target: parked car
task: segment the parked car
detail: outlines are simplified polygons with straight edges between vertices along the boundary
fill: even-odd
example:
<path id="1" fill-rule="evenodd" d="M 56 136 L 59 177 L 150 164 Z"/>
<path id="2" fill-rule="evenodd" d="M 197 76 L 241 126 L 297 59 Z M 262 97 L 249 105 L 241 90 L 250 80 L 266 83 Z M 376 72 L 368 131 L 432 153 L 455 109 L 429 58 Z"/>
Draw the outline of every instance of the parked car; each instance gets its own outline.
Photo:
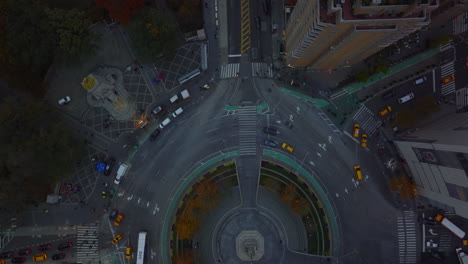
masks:
<path id="1" fill-rule="evenodd" d="M 52 257 L 53 260 L 58 260 L 63 259 L 67 256 L 66 255 L 65 253 L 60 253 L 58 254 L 54 254 Z"/>
<path id="2" fill-rule="evenodd" d="M 360 125 L 359 124 L 355 124 L 353 130 L 353 137 L 357 137 L 355 138 L 359 137 L 360 127 Z"/>
<path id="3" fill-rule="evenodd" d="M 12 259 L 11 262 L 12 263 L 23 263 L 25 262 L 25 258 L 20 257 L 16 257 Z"/>
<path id="4" fill-rule="evenodd" d="M 58 250 L 64 250 L 70 248 L 72 248 L 72 244 L 71 242 L 67 242 L 62 244 L 61 243 L 58 247 Z"/>
<path id="5" fill-rule="evenodd" d="M 38 247 L 39 251 L 46 251 L 51 249 L 51 245 L 49 244 L 45 244 L 41 245 Z"/>
<path id="6" fill-rule="evenodd" d="M 179 108 L 175 110 L 172 114 L 172 115 L 174 118 L 178 116 L 182 113 L 183 113 L 183 109 L 184 108 L 180 107 Z"/>
<path id="7" fill-rule="evenodd" d="M 401 104 L 405 103 L 409 101 L 414 98 L 414 93 L 410 93 L 398 99 L 398 102 Z"/>
<path id="8" fill-rule="evenodd" d="M 104 170 L 104 174 L 105 176 L 109 176 L 112 171 L 113 167 L 115 163 L 115 160 L 112 158 L 110 158 L 107 162 Z"/>
<path id="9" fill-rule="evenodd" d="M 10 252 L 6 252 L 0 253 L 0 259 L 5 259 L 12 258 L 14 256 L 14 252 L 12 251 L 8 251 Z"/>
<path id="10" fill-rule="evenodd" d="M 25 248 L 27 249 L 23 249 L 18 252 L 18 255 L 21 256 L 30 255 L 32 252 L 31 248 Z"/>
<path id="11" fill-rule="evenodd" d="M 291 153 L 294 151 L 294 148 L 286 143 L 282 143 L 281 147 Z"/>
<path id="12" fill-rule="evenodd" d="M 43 253 L 45 254 L 40 254 L 33 256 L 33 260 L 34 262 L 38 262 L 47 260 L 47 254 Z"/>
<path id="13" fill-rule="evenodd" d="M 453 74 L 450 75 L 442 79 L 441 82 L 444 84 L 451 82 L 455 80 L 455 75 Z"/>
<path id="14" fill-rule="evenodd" d="M 150 141 L 155 141 L 156 139 L 159 135 L 160 134 L 160 130 L 156 129 L 150 136 Z"/>
<path id="15" fill-rule="evenodd" d="M 156 117 L 162 112 L 163 108 L 162 106 L 157 106 L 159 107 L 154 108 L 151 113 Z"/>
<path id="16" fill-rule="evenodd" d="M 119 233 L 120 234 L 115 235 L 117 236 L 113 238 L 112 243 L 114 245 L 120 241 L 123 237 L 123 235 Z"/>
<path id="17" fill-rule="evenodd" d="M 275 129 L 268 127 L 264 127 L 263 130 L 264 133 L 274 135 L 278 135 L 279 133 L 279 131 Z"/>
<path id="18" fill-rule="evenodd" d="M 121 213 L 119 213 L 116 218 L 114 222 L 115 227 L 116 226 L 119 226 L 124 218 L 125 215 Z"/>
<path id="19" fill-rule="evenodd" d="M 264 140 L 264 145 L 275 148 L 277 147 L 277 143 L 275 141 L 269 140 L 265 139 L 267 140 Z"/>
<path id="20" fill-rule="evenodd" d="M 367 142 L 368 138 L 367 134 L 362 134 L 361 139 L 361 147 L 365 147 L 367 146 Z"/>
<path id="21" fill-rule="evenodd" d="M 59 105 L 64 105 L 69 103 L 70 101 L 71 103 L 71 98 L 70 96 L 66 96 L 66 97 L 59 99 L 58 102 Z"/>

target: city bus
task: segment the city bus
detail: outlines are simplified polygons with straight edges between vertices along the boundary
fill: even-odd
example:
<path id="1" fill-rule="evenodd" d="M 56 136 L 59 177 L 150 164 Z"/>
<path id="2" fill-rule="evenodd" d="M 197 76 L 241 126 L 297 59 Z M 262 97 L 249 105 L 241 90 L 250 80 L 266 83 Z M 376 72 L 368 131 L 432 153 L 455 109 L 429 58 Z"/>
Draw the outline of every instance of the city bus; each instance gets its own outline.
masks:
<path id="1" fill-rule="evenodd" d="M 141 231 L 140 233 L 139 231 L 138 246 L 137 253 L 136 260 L 137 258 L 136 264 L 144 264 L 144 257 L 146 241 L 147 232 Z"/>

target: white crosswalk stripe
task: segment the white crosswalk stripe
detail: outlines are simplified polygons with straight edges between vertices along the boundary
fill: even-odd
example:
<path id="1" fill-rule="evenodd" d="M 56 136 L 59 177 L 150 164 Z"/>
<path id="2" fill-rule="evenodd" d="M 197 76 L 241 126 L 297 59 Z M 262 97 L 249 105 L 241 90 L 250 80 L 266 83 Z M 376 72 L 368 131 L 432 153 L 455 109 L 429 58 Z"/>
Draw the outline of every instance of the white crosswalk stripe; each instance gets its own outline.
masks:
<path id="1" fill-rule="evenodd" d="M 234 64 L 229 64 L 221 65 L 220 78 L 223 79 L 232 78 L 237 77 L 239 73 L 240 63 L 232 63 Z"/>
<path id="2" fill-rule="evenodd" d="M 272 64 L 264 63 L 252 63 L 252 76 L 265 77 L 269 78 L 273 78 L 273 73 Z"/>
<path id="3" fill-rule="evenodd" d="M 335 100 L 343 96 L 347 95 L 347 92 L 343 89 L 331 95 L 330 98 L 331 100 Z"/>
<path id="4" fill-rule="evenodd" d="M 440 51 L 444 51 L 448 49 L 452 48 L 452 41 L 451 39 L 448 43 L 444 44 L 439 47 Z"/>
<path id="5" fill-rule="evenodd" d="M 383 122 L 375 118 L 374 113 L 373 113 L 363 104 L 362 104 L 358 111 L 354 114 L 353 118 L 356 122 L 356 123 L 360 125 L 361 129 L 363 132 L 361 133 L 365 133 L 369 136 L 371 136 L 377 129 L 382 123 Z"/>
<path id="6" fill-rule="evenodd" d="M 454 62 L 451 62 L 441 66 L 441 79 L 442 79 L 449 76 L 455 72 Z M 448 83 L 442 83 L 441 88 L 441 95 L 445 96 L 455 92 L 455 81 L 452 81 Z"/>
<path id="7" fill-rule="evenodd" d="M 456 91 L 456 109 L 460 109 L 468 105 L 468 98 L 467 88 L 463 88 Z"/>
<path id="8" fill-rule="evenodd" d="M 99 259 L 99 244 L 98 240 L 99 226 L 99 222 L 95 223 L 81 226 L 77 226 L 77 242 L 76 247 L 77 251 L 76 256 L 77 260 L 75 261 L 78 263 L 86 263 L 90 261 L 95 264 Z"/>
<path id="9" fill-rule="evenodd" d="M 453 20 L 453 33 L 455 34 L 459 34 L 467 31 L 468 29 L 468 12 L 466 12 L 464 13 L 459 15 L 454 19 Z"/>
<path id="10" fill-rule="evenodd" d="M 239 107 L 238 111 L 239 131 L 240 155 L 256 155 L 257 151 L 257 145 L 256 138 L 257 130 L 256 132 L 257 116 L 257 106 L 256 105 L 252 106 L 247 106 Z"/>
<path id="11" fill-rule="evenodd" d="M 403 216 L 399 216 L 397 219 L 398 246 L 399 258 L 399 263 L 404 264 L 413 264 L 417 263 L 417 259 L 416 236 L 416 226 L 414 212 L 412 211 L 404 211 Z"/>

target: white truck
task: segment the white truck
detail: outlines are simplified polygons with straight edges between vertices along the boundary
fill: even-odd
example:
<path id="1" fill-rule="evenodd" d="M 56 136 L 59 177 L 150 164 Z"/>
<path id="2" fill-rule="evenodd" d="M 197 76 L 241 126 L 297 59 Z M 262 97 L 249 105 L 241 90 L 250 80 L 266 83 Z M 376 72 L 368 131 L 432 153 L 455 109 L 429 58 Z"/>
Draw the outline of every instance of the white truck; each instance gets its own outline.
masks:
<path id="1" fill-rule="evenodd" d="M 461 264 L 468 264 L 468 256 L 461 248 L 457 248 L 455 249 L 459 260 Z"/>
<path id="2" fill-rule="evenodd" d="M 182 91 L 181 90 L 181 95 L 183 99 L 186 99 L 190 97 L 190 94 L 188 90 L 187 89 Z"/>
<path id="3" fill-rule="evenodd" d="M 441 224 L 455 235 L 461 239 L 462 239 L 465 237 L 466 233 L 457 226 L 454 224 L 449 220 L 445 218 L 440 214 L 438 214 L 435 216 L 435 220 L 441 223 Z"/>

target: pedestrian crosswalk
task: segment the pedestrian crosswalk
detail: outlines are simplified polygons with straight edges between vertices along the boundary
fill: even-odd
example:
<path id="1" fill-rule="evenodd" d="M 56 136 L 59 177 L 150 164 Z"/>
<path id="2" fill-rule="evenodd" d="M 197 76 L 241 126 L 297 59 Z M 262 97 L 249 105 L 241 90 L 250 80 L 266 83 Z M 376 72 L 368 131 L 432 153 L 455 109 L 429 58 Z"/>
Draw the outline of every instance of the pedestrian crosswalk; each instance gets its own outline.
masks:
<path id="1" fill-rule="evenodd" d="M 264 77 L 269 78 L 273 78 L 273 73 L 272 64 L 266 63 L 253 63 L 251 64 L 252 68 L 252 76 Z"/>
<path id="2" fill-rule="evenodd" d="M 99 259 L 99 245 L 98 238 L 99 226 L 99 222 L 90 224 L 77 227 L 77 241 L 76 246 L 77 250 L 76 257 L 76 263 L 97 263 Z"/>
<path id="3" fill-rule="evenodd" d="M 468 29 L 468 12 L 466 12 L 464 13 L 459 15 L 455 18 L 453 20 L 453 33 L 456 35 L 467 31 Z"/>
<path id="4" fill-rule="evenodd" d="M 240 63 L 233 63 L 231 64 L 227 64 L 221 65 L 220 78 L 221 79 L 234 78 L 238 76 L 239 74 Z"/>
<path id="5" fill-rule="evenodd" d="M 414 212 L 412 211 L 404 211 L 403 216 L 399 216 L 397 219 L 398 244 L 399 259 L 399 263 L 404 264 L 416 264 L 417 262 L 416 234 L 416 226 Z"/>
<path id="6" fill-rule="evenodd" d="M 463 108 L 468 105 L 468 97 L 467 88 L 463 88 L 456 91 L 456 108 L 457 110 Z"/>
<path id="7" fill-rule="evenodd" d="M 238 108 L 239 132 L 240 151 L 240 155 L 256 155 L 257 151 L 256 133 L 257 115 L 257 109 L 256 104 L 252 106 L 242 106 Z"/>
<path id="8" fill-rule="evenodd" d="M 455 236 L 447 229 L 441 226 L 439 230 L 439 246 L 438 250 L 441 251 L 449 251 L 453 249 L 454 248 L 454 244 L 452 242 L 452 238 L 453 240 Z M 449 218 L 454 215 L 454 214 L 450 212 L 447 212 L 443 215 L 447 218 Z M 449 220 L 453 221 L 452 219 Z"/>
<path id="9" fill-rule="evenodd" d="M 343 96 L 345 96 L 349 94 L 343 89 L 335 93 L 330 96 L 330 100 L 335 100 L 342 97 Z"/>
<path id="10" fill-rule="evenodd" d="M 453 74 L 454 74 L 455 71 L 454 62 L 451 62 L 441 66 L 441 79 L 445 78 Z M 455 81 L 453 81 L 446 83 L 442 83 L 441 88 L 441 95 L 443 96 L 448 95 L 454 92 L 455 92 Z"/>
<path id="11" fill-rule="evenodd" d="M 451 39 L 448 43 L 444 44 L 439 47 L 440 51 L 444 51 L 449 49 L 452 48 L 452 41 Z"/>
<path id="12" fill-rule="evenodd" d="M 369 136 L 372 136 L 373 134 L 382 123 L 383 122 L 375 118 L 374 113 L 367 108 L 363 103 L 358 110 L 354 115 L 352 119 L 356 121 L 356 123 L 360 125 L 361 130 Z"/>

